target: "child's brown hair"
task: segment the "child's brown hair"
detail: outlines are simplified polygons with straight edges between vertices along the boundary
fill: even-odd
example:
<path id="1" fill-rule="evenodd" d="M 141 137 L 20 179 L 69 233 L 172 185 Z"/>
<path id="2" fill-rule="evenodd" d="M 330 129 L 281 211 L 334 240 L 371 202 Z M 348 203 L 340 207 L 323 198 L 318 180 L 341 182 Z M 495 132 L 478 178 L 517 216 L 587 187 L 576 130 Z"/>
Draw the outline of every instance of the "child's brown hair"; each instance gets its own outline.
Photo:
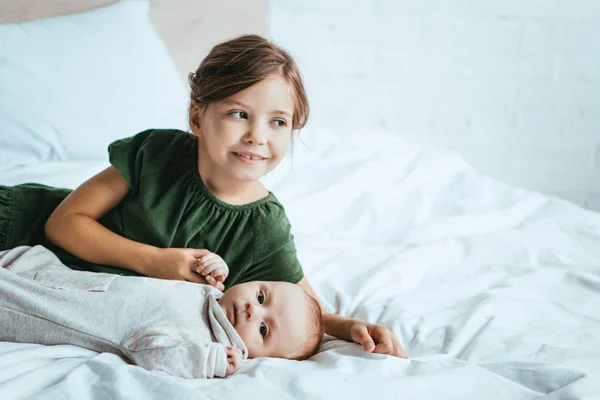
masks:
<path id="1" fill-rule="evenodd" d="M 307 123 L 309 112 L 309 104 L 300 74 L 293 58 L 284 50 L 259 35 L 245 35 L 221 43 L 215 46 L 205 58 L 195 73 L 190 73 L 188 78 L 191 89 L 191 100 L 203 106 L 215 101 L 223 100 L 273 75 L 280 75 L 289 83 L 293 93 L 295 107 L 292 122 L 293 129 L 300 129 Z"/>

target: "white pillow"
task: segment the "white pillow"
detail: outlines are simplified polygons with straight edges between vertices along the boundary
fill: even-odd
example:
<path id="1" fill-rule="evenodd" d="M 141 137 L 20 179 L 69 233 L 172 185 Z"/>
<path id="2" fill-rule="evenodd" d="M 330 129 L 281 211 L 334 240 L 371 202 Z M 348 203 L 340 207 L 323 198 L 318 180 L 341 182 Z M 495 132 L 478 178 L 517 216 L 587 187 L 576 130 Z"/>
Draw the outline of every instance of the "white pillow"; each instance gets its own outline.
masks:
<path id="1" fill-rule="evenodd" d="M 188 102 L 188 94 L 165 48 L 149 20 L 149 5 L 147 1 L 128 0 L 83 13 L 21 23 L 0 25 L 0 170 L 22 165 L 47 161 L 78 160 L 106 158 L 108 144 L 116 139 L 129 136 L 149 128 L 185 128 Z"/>

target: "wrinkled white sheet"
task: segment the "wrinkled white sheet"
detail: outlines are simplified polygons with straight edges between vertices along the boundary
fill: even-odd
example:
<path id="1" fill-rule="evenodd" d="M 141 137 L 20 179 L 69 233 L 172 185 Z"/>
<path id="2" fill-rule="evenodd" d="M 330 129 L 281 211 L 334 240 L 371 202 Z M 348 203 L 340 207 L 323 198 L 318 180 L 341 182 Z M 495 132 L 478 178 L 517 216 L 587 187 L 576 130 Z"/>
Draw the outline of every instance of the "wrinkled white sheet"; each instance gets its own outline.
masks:
<path id="1" fill-rule="evenodd" d="M 356 345 L 329 339 L 311 362 L 265 359 L 247 361 L 237 375 L 226 379 L 189 381 L 130 366 L 112 354 L 99 354 L 72 346 L 46 346 L 0 343 L 0 399 L 26 398 L 43 399 L 75 398 L 80 399 L 130 398 L 259 399 L 600 399 L 600 215 L 561 200 L 516 189 L 476 174 L 461 157 L 449 151 L 409 144 L 389 133 L 365 132 L 355 135 L 306 130 L 295 144 L 293 157 L 264 181 L 284 203 L 293 226 L 299 252 L 307 277 L 329 310 L 385 325 L 394 331 L 412 358 L 405 360 L 365 353 Z M 30 174 L 21 171 L 23 179 L 70 186 L 87 178 L 81 165 L 75 170 L 64 164 L 57 175 L 49 167 Z M 18 183 L 18 170 L 0 174 L 0 184 Z M 87 165 L 88 171 L 98 171 L 105 165 Z"/>

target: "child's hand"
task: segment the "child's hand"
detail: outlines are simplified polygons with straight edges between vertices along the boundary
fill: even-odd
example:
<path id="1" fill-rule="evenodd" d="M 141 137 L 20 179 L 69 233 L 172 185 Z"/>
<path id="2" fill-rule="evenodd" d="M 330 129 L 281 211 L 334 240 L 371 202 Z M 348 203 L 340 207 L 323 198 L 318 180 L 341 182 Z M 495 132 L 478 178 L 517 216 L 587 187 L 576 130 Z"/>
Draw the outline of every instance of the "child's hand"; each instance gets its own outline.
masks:
<path id="1" fill-rule="evenodd" d="M 230 346 L 226 346 L 227 361 L 226 376 L 229 376 L 233 374 L 238 371 L 241 366 L 242 360 L 242 351 L 238 347 Z"/>
<path id="2" fill-rule="evenodd" d="M 220 290 L 223 290 L 223 283 L 227 277 L 229 272 L 229 268 L 223 259 L 218 254 L 210 252 L 198 259 L 198 265 L 196 272 L 205 278 L 208 283 Z"/>
<path id="3" fill-rule="evenodd" d="M 211 253 L 205 249 L 167 248 L 157 248 L 151 260 L 140 272 L 147 276 L 160 279 L 179 280 L 211 285 L 220 290 L 224 290 L 224 285 L 220 282 L 212 278 L 212 283 L 196 272 L 199 259 Z"/>
<path id="4" fill-rule="evenodd" d="M 350 320 L 349 331 L 350 336 L 353 341 L 361 345 L 366 351 L 376 353 L 386 354 L 402 358 L 408 358 L 407 352 L 401 347 L 393 333 L 383 326 L 368 323 L 358 320 Z"/>

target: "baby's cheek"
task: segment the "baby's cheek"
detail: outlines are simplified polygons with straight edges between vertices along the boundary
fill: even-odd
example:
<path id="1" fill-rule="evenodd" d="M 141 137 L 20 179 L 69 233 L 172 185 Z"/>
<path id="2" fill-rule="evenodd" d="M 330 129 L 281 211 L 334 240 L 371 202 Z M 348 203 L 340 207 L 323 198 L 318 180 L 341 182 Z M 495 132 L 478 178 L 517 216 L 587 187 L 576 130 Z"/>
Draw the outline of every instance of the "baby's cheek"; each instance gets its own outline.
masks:
<path id="1" fill-rule="evenodd" d="M 256 345 L 251 334 L 251 333 L 244 329 L 237 326 L 236 331 L 246 346 L 248 350 L 249 354 L 254 354 L 256 350 Z"/>

